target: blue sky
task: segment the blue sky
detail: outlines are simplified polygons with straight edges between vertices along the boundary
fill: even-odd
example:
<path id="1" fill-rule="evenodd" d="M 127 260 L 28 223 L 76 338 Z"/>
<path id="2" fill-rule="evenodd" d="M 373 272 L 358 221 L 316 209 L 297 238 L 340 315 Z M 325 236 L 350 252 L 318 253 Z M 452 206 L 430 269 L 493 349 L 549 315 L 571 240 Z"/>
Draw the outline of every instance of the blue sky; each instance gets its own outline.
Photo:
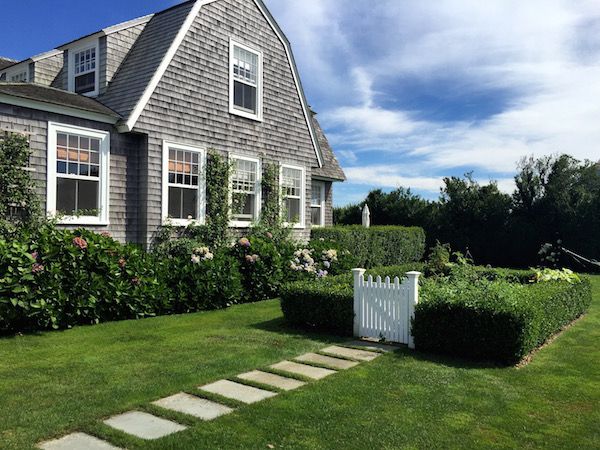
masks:
<path id="1" fill-rule="evenodd" d="M 336 187 L 335 200 L 338 205 L 361 200 L 371 188 L 392 189 L 402 185 L 431 198 L 437 197 L 443 176 L 459 175 L 472 170 L 483 184 L 494 178 L 503 190 L 511 192 L 516 163 L 523 156 L 567 152 L 581 159 L 600 160 L 600 2 L 596 0 L 441 0 L 422 2 L 401 0 L 265 0 L 292 43 L 309 102 L 313 105 L 350 180 Z M 163 9 L 177 1 L 52 0 L 25 0 L 2 4 L 0 55 L 18 58 L 30 56 L 111 24 Z"/>

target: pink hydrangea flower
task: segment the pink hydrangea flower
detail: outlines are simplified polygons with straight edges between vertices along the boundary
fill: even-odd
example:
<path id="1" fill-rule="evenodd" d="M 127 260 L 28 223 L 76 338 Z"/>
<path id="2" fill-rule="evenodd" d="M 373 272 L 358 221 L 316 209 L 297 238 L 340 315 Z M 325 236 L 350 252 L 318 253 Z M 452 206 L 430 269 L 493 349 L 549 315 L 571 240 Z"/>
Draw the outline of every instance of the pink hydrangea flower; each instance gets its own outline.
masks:
<path id="1" fill-rule="evenodd" d="M 131 281 L 132 285 L 137 286 L 141 285 L 139 284 L 141 283 L 139 278 L 137 277 L 135 277 L 131 279 Z"/>
<path id="2" fill-rule="evenodd" d="M 73 240 L 73 244 L 77 247 L 83 250 L 87 248 L 88 246 L 88 244 L 86 240 L 81 237 L 75 237 Z"/>
<path id="3" fill-rule="evenodd" d="M 36 274 L 40 273 L 44 271 L 44 267 L 42 264 L 38 263 L 34 263 L 32 266 L 32 270 L 31 268 L 32 273 Z"/>
<path id="4" fill-rule="evenodd" d="M 244 237 L 238 241 L 238 244 L 243 247 L 249 248 L 251 245 L 251 244 L 248 238 Z"/>
<path id="5" fill-rule="evenodd" d="M 120 268 L 123 269 L 124 269 L 126 265 L 126 261 L 123 257 L 119 259 L 118 263 Z"/>

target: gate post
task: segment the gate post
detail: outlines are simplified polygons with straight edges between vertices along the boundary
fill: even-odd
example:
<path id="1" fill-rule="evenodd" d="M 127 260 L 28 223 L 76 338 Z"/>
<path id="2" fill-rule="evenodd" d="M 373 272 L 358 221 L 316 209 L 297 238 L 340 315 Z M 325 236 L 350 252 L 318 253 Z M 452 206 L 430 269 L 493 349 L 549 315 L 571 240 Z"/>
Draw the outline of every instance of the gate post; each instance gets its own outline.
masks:
<path id="1" fill-rule="evenodd" d="M 361 306 L 363 294 L 362 285 L 364 282 L 364 275 L 367 270 L 360 268 L 351 269 L 354 277 L 354 304 L 353 309 L 354 313 L 353 326 L 353 335 L 356 337 L 360 337 Z"/>
<path id="2" fill-rule="evenodd" d="M 420 274 L 422 273 L 414 271 L 412 272 L 407 272 L 406 275 L 408 277 L 409 287 L 409 310 L 408 325 L 409 335 L 408 348 L 415 349 L 414 338 L 412 332 L 412 323 L 414 316 L 415 305 L 417 305 L 419 300 L 419 285 L 418 283 Z"/>

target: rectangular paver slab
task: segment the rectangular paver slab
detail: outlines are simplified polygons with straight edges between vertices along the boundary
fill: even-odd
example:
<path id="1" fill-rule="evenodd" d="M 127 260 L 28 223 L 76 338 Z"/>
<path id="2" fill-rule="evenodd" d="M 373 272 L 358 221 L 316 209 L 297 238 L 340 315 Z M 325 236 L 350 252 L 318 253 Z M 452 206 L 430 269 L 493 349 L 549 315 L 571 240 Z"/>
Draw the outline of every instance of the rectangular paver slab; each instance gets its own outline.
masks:
<path id="1" fill-rule="evenodd" d="M 344 344 L 344 346 L 355 347 L 360 347 L 366 350 L 371 351 L 380 351 L 385 353 L 392 352 L 400 348 L 398 345 L 383 344 L 366 340 L 357 340 L 355 341 L 351 341 Z"/>
<path id="2" fill-rule="evenodd" d="M 238 378 L 263 384 L 276 387 L 277 388 L 288 391 L 298 388 L 306 384 L 306 383 L 295 379 L 284 377 L 274 374 L 255 370 L 250 372 L 238 375 Z"/>
<path id="3" fill-rule="evenodd" d="M 186 427 L 177 423 L 164 419 L 155 416 L 144 412 L 132 411 L 120 415 L 114 416 L 104 421 L 104 423 L 116 429 L 145 440 L 154 440 L 186 429 Z"/>
<path id="4" fill-rule="evenodd" d="M 270 367 L 274 369 L 295 374 L 304 376 L 316 380 L 324 378 L 337 372 L 329 369 L 320 368 L 304 364 L 297 363 L 289 361 L 283 361 L 270 366 Z"/>
<path id="5" fill-rule="evenodd" d="M 45 450 L 121 450 L 120 448 L 113 446 L 107 442 L 84 433 L 76 432 L 55 440 L 44 442 L 37 445 L 38 448 Z"/>
<path id="6" fill-rule="evenodd" d="M 199 389 L 248 404 L 258 402 L 277 395 L 276 393 L 269 391 L 226 380 L 219 380 L 219 381 L 200 387 Z"/>
<path id="7" fill-rule="evenodd" d="M 308 353 L 295 358 L 296 360 L 302 362 L 306 362 L 324 365 L 333 368 L 333 369 L 344 370 L 351 368 L 359 364 L 358 362 L 321 355 L 314 353 Z"/>
<path id="8" fill-rule="evenodd" d="M 185 393 L 179 393 L 172 396 L 155 401 L 153 404 L 163 408 L 186 414 L 205 420 L 211 420 L 225 414 L 231 413 L 233 409 L 215 402 Z"/>
<path id="9" fill-rule="evenodd" d="M 381 355 L 374 352 L 364 350 L 360 350 L 337 346 L 331 346 L 322 350 L 322 352 L 334 356 L 349 358 L 354 359 L 361 361 L 370 361 Z"/>

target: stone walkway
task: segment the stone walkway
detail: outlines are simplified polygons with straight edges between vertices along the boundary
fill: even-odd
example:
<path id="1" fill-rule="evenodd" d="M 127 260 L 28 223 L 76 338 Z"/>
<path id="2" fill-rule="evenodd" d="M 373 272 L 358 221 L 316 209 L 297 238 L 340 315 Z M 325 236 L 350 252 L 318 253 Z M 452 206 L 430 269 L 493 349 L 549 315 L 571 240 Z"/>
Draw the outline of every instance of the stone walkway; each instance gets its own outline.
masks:
<path id="1" fill-rule="evenodd" d="M 319 380 L 334 374 L 341 370 L 347 370 L 363 362 L 371 361 L 386 352 L 393 351 L 394 347 L 366 341 L 353 341 L 345 344 L 326 347 L 318 353 L 308 353 L 299 356 L 290 361 L 282 361 L 268 367 L 275 372 L 256 370 L 235 376 L 236 381 L 224 379 L 198 387 L 199 393 L 206 392 L 217 398 L 221 397 L 245 404 L 251 404 L 277 396 L 280 391 L 290 391 L 308 384 L 310 380 Z M 130 411 L 105 419 L 103 423 L 117 430 L 144 440 L 153 440 L 188 429 L 187 427 L 172 421 L 142 411 Z M 185 414 L 204 421 L 213 420 L 223 415 L 231 413 L 235 409 L 217 402 L 183 392 L 152 402 L 153 405 L 163 409 Z M 40 443 L 37 447 L 46 450 L 121 450 L 109 443 L 84 433 L 76 432 L 58 439 Z"/>

